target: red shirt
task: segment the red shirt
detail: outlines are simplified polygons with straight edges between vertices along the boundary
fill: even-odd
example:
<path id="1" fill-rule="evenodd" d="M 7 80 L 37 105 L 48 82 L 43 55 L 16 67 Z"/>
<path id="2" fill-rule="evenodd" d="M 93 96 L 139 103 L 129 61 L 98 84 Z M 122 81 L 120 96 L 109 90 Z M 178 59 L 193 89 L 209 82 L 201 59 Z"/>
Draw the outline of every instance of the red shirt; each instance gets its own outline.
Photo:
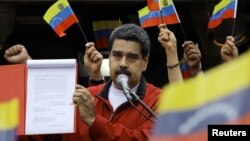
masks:
<path id="1" fill-rule="evenodd" d="M 145 141 L 148 137 L 151 132 L 153 126 L 153 122 L 145 117 L 137 111 L 131 106 L 129 102 L 124 103 L 118 107 L 114 113 L 112 107 L 108 99 L 108 91 L 112 81 L 108 81 L 106 85 L 102 84 L 97 86 L 89 87 L 89 90 L 95 98 L 95 105 L 96 119 L 90 128 L 83 122 L 81 120 L 79 116 L 77 116 L 77 132 L 74 134 L 63 135 L 63 141 L 81 141 L 79 140 L 88 141 L 93 141 L 91 140 L 100 141 L 125 140 L 138 140 Z M 156 110 L 156 104 L 160 94 L 162 90 L 146 82 L 143 77 L 139 86 L 137 93 L 143 102 L 154 111 Z M 155 120 L 152 115 L 149 114 L 139 103 L 134 101 L 134 103 L 138 110 L 142 112 L 152 119 Z"/>

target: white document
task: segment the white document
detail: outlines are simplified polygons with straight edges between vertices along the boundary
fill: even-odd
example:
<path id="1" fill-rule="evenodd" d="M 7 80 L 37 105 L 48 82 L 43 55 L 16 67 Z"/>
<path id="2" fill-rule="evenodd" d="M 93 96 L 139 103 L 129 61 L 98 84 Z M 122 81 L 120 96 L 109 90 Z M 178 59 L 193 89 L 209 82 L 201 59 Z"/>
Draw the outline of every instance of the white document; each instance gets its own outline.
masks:
<path id="1" fill-rule="evenodd" d="M 54 59 L 52 60 L 29 60 L 27 63 L 28 70 L 27 73 L 27 87 L 26 110 L 26 125 L 25 132 L 27 135 L 36 134 L 45 134 L 68 133 L 74 133 L 74 122 L 75 115 L 74 110 L 74 106 L 71 104 L 73 100 L 72 101 L 73 94 L 75 90 L 76 78 L 76 59 Z"/>

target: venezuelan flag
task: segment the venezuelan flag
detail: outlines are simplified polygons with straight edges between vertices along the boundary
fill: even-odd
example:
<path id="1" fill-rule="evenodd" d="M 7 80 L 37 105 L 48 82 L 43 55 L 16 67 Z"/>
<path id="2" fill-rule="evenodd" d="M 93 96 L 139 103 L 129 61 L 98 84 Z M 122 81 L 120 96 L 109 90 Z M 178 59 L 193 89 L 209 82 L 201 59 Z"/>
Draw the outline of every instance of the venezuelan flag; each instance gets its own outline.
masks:
<path id="1" fill-rule="evenodd" d="M 142 28 L 151 27 L 153 26 L 157 26 L 162 23 L 161 14 L 161 12 L 159 11 L 151 11 L 147 8 L 149 7 L 147 6 L 138 11 L 139 17 L 139 21 L 141 25 Z"/>
<path id="2" fill-rule="evenodd" d="M 221 24 L 223 19 L 234 18 L 236 18 L 236 14 L 237 8 L 238 0 L 223 0 L 218 4 L 216 5 L 213 11 L 213 13 L 208 24 L 208 27 L 209 29 L 214 28 Z"/>
<path id="3" fill-rule="evenodd" d="M 161 10 L 154 11 L 158 8 L 153 8 L 148 4 L 149 5 L 145 7 L 138 11 L 139 15 L 139 19 L 141 26 L 141 27 L 145 28 L 146 27 L 157 26 L 160 24 L 164 23 L 168 25 L 169 24 L 175 24 L 180 23 L 179 17 L 176 10 L 172 0 L 159 0 L 159 4 L 158 3 L 158 1 L 154 0 L 152 0 L 151 3 L 156 3 L 157 1 L 157 4 Z"/>
<path id="4" fill-rule="evenodd" d="M 151 11 L 159 11 L 161 9 L 159 4 L 159 0 L 147 0 L 148 9 Z"/>
<path id="5" fill-rule="evenodd" d="M 18 98 L 12 98 L 12 99 L 5 101 L 0 100 L 0 141 L 16 141 L 16 130 L 18 125 L 19 117 L 19 102 Z"/>
<path id="6" fill-rule="evenodd" d="M 171 24 L 175 24 L 180 23 L 180 20 L 174 5 L 172 0 L 161 0 L 161 4 L 162 10 L 161 8 L 162 14 L 163 23 L 168 24 L 166 25 Z"/>
<path id="7" fill-rule="evenodd" d="M 185 80 L 186 79 L 191 77 L 191 74 L 190 74 L 188 65 L 184 62 L 184 63 L 180 65 L 180 67 L 182 74 L 182 76 Z"/>
<path id="8" fill-rule="evenodd" d="M 239 57 L 238 59 L 224 64 L 207 72 L 202 76 L 187 80 L 183 83 L 179 83 L 165 87 L 162 97 L 160 99 L 158 107 L 159 119 L 155 126 L 151 140 L 154 141 L 202 141 L 207 140 L 207 126 L 210 124 L 250 124 L 250 106 L 249 102 L 250 96 L 250 56 L 250 52 L 247 53 Z"/>
<path id="9" fill-rule="evenodd" d="M 0 66 L 0 104 L 8 102 L 14 98 L 17 98 L 19 102 L 18 113 L 20 113 L 17 117 L 18 120 L 17 135 L 24 135 L 25 133 L 25 127 L 24 129 L 25 123 L 25 101 L 26 75 L 26 71 L 25 71 L 27 66 L 23 64 L 18 64 L 14 65 L 4 65 Z M 0 118 L 2 117 L 1 111 L 5 111 L 0 108 Z M 0 125 L 0 127 L 2 122 L 0 119 Z"/>
<path id="10" fill-rule="evenodd" d="M 43 18 L 53 29 L 57 34 L 60 37 L 64 37 L 62 36 L 67 35 L 63 32 L 66 30 L 72 25 L 77 22 L 78 22 L 78 20 L 72 9 L 67 0 L 59 0 L 53 4 L 46 12 Z"/>
<path id="11" fill-rule="evenodd" d="M 111 33 L 115 28 L 121 25 L 121 24 L 120 20 L 106 20 L 102 21 L 95 21 L 93 22 L 93 26 L 94 34 L 96 42 L 96 47 L 99 48 L 107 48 L 108 46 L 108 40 Z"/>

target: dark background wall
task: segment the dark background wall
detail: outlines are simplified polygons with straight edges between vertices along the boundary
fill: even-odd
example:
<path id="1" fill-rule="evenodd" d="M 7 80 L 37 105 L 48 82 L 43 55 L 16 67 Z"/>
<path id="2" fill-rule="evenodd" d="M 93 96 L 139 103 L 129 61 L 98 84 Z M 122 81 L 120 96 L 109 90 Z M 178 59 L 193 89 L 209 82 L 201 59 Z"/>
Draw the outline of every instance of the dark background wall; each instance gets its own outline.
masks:
<path id="1" fill-rule="evenodd" d="M 235 20 L 225 20 L 218 28 L 211 30 L 207 30 L 207 24 L 214 6 L 219 0 L 174 0 L 175 5 L 182 24 L 170 25 L 167 27 L 174 32 L 177 38 L 179 59 L 182 59 L 183 50 L 180 45 L 185 41 L 184 34 L 185 34 L 187 40 L 191 40 L 199 44 L 199 47 L 202 53 L 202 62 L 203 70 L 205 71 L 219 64 L 220 64 L 219 47 L 214 44 L 214 39 L 222 44 L 225 40 L 226 36 L 232 34 L 232 26 L 235 21 L 235 36 L 240 53 L 245 52 L 249 47 L 249 25 L 250 19 L 248 7 L 250 6 L 250 2 L 247 0 L 239 0 L 237 19 Z M 79 28 L 76 24 L 70 27 L 66 32 L 68 35 L 62 38 L 57 37 L 53 30 L 43 21 L 42 17 L 47 9 L 56 1 L 52 0 L 10 0 L 2 1 L 0 0 L 0 4 L 13 4 L 17 6 L 17 9 L 15 19 L 15 29 L 9 40 L 12 44 L 17 43 L 21 43 L 26 46 L 33 59 L 41 59 L 78 58 L 79 54 L 84 51 L 84 40 Z M 81 27 L 82 27 L 89 41 L 94 41 L 92 22 L 98 20 L 120 19 L 124 23 L 134 23 L 139 24 L 137 11 L 147 5 L 145 0 L 69 0 L 71 6 L 79 19 Z M 152 44 L 151 49 L 151 54 L 148 68 L 146 72 L 144 73 L 147 80 L 159 87 L 164 86 L 168 81 L 166 74 L 166 57 L 164 51 L 158 42 L 157 39 L 159 31 L 157 27 L 145 28 L 151 39 Z M 79 78 L 79 83 L 83 84 L 87 83 L 87 76 L 83 76 Z M 105 48 L 99 51 L 105 51 Z"/>

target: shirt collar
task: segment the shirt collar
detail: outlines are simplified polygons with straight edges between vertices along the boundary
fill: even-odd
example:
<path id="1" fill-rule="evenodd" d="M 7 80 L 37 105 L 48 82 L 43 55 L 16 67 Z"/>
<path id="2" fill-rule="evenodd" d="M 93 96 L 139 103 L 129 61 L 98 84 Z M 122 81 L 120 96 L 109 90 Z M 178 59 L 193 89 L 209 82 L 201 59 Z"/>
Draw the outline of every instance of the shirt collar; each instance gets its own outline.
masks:
<path id="1" fill-rule="evenodd" d="M 141 98 L 143 98 L 145 94 L 146 88 L 146 81 L 144 77 L 142 75 L 140 82 L 140 83 L 137 90 L 136 94 Z M 104 86 L 104 87 L 100 94 L 98 95 L 105 99 L 108 99 L 108 95 L 109 89 L 112 83 L 112 82 L 111 78 L 110 80 L 108 80 Z"/>

